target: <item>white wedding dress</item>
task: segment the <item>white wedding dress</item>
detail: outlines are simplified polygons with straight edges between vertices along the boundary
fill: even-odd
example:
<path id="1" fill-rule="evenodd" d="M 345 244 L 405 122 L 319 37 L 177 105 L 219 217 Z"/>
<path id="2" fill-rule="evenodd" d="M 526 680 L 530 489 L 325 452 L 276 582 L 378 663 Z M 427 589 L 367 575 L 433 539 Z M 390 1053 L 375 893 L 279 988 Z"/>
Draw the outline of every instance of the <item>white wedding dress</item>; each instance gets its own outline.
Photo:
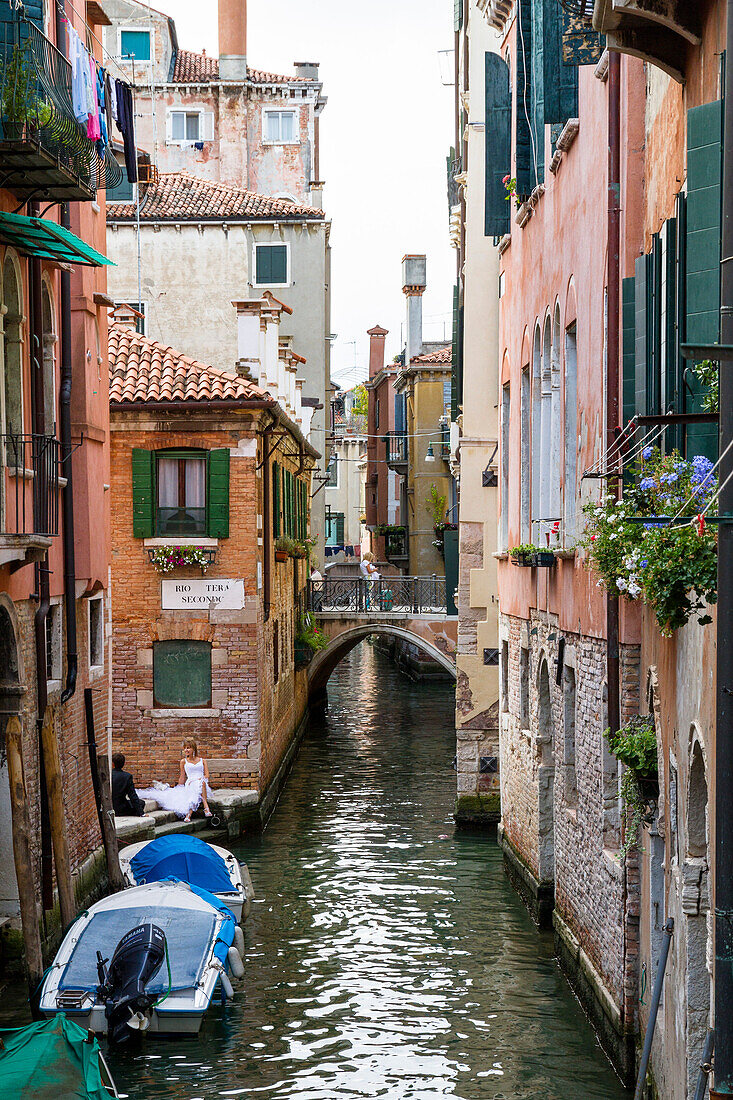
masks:
<path id="1" fill-rule="evenodd" d="M 150 788 L 137 790 L 138 797 L 144 800 L 148 799 L 156 801 L 163 810 L 175 812 L 178 817 L 183 819 L 198 808 L 202 801 L 202 792 L 205 783 L 207 796 L 214 794 L 204 775 L 204 761 L 201 757 L 196 764 L 184 760 L 184 766 L 186 777 L 186 782 L 172 787 L 167 784 L 159 783 Z"/>

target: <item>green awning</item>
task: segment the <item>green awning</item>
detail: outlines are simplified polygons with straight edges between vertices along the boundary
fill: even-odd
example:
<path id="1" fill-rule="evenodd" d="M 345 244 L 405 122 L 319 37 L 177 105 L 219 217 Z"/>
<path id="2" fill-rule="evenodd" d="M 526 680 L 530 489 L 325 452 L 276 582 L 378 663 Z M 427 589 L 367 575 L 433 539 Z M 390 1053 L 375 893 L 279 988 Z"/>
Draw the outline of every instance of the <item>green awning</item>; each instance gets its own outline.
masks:
<path id="1" fill-rule="evenodd" d="M 58 224 L 38 218 L 32 218 L 10 213 L 0 213 L 0 241 L 13 246 L 24 254 L 54 261 L 93 266 L 114 265 L 112 261 L 94 249 L 68 230 Z"/>

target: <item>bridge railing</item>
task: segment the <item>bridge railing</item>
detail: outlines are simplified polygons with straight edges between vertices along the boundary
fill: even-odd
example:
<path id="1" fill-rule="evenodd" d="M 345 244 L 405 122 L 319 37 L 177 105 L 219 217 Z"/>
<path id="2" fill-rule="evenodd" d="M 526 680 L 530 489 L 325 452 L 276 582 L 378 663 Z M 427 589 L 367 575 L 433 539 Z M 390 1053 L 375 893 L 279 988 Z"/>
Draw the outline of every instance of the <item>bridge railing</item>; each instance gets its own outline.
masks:
<path id="1" fill-rule="evenodd" d="M 375 581 L 362 578 L 336 578 L 326 577 L 321 581 L 308 581 L 308 608 L 313 612 L 363 615 L 393 612 L 414 615 L 447 613 L 446 582 L 444 577 L 434 575 L 413 577 L 381 577 Z"/>

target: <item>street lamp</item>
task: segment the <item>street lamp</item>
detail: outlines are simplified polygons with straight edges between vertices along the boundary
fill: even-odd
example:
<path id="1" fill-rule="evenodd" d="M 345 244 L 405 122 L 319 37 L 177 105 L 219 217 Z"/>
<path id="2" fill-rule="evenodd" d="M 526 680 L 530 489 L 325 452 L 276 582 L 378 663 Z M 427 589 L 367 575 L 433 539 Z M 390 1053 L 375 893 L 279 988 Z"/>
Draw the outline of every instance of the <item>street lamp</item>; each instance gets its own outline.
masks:
<path id="1" fill-rule="evenodd" d="M 435 458 L 432 441 L 430 441 L 427 450 L 425 458 L 425 462 L 435 462 Z"/>

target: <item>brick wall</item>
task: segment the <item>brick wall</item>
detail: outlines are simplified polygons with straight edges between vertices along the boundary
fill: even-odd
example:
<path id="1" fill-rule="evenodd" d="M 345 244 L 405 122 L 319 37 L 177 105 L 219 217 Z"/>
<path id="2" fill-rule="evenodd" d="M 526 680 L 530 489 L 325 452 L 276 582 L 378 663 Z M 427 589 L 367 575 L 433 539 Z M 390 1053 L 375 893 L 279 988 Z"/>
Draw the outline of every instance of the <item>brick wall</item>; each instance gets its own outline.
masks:
<path id="1" fill-rule="evenodd" d="M 213 787 L 266 789 L 282 758 L 306 707 L 305 673 L 294 673 L 293 642 L 296 622 L 295 597 L 305 581 L 304 563 L 290 560 L 280 565 L 271 560 L 271 608 L 267 622 L 258 580 L 258 565 L 265 550 L 264 530 L 272 531 L 271 517 L 264 517 L 257 422 L 238 413 L 219 416 L 217 421 L 188 419 L 185 431 L 169 418 L 163 424 L 117 412 L 113 414 L 112 452 L 114 653 L 113 658 L 113 744 L 124 752 L 139 787 L 156 781 L 177 782 L 184 737 L 195 736 L 202 756 L 246 763 L 228 770 L 225 765 L 212 783 Z M 143 540 L 133 537 L 131 450 L 135 448 L 230 447 L 229 538 L 219 540 L 217 561 L 206 571 L 206 579 L 235 578 L 244 580 L 245 606 L 244 611 L 161 610 L 161 578 L 149 562 Z M 212 714 L 187 716 L 155 710 L 153 695 L 153 648 L 156 641 L 203 640 L 212 643 Z M 280 675 L 275 685 L 272 647 L 275 621 L 278 625 Z M 197 566 L 175 569 L 174 579 L 201 579 Z M 274 456 L 281 466 L 297 471 L 297 454 L 289 458 L 280 451 Z M 293 585 L 293 570 L 297 570 L 298 584 Z"/>
<path id="2" fill-rule="evenodd" d="M 555 616 L 533 614 L 530 620 L 507 616 L 501 619 L 501 637 L 507 644 L 506 699 L 501 699 L 501 761 L 502 821 L 506 837 L 539 881 L 554 881 L 555 907 L 577 938 L 630 1027 L 634 1023 L 636 970 L 638 963 L 638 871 L 635 860 L 619 861 L 618 778 L 615 761 L 604 747 L 603 732 L 607 723 L 605 695 L 606 640 L 558 630 Z M 639 647 L 622 647 L 622 720 L 638 710 Z M 558 640 L 566 639 L 561 684 L 557 683 Z M 522 674 L 522 649 L 527 654 L 526 673 Z M 547 679 L 541 673 L 543 661 L 547 662 Z M 615 785 L 615 799 L 608 791 Z"/>

